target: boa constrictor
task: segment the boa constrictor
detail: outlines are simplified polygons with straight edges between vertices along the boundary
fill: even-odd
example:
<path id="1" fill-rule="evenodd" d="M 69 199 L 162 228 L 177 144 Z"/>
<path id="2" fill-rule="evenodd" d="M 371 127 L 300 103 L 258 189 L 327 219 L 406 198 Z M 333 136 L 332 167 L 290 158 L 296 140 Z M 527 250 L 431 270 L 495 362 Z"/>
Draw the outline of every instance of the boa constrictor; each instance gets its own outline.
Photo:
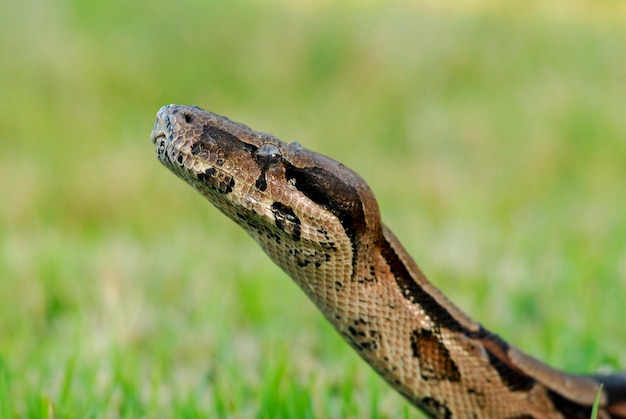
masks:
<path id="1" fill-rule="evenodd" d="M 339 332 L 369 365 L 410 402 L 435 418 L 590 418 L 594 400 L 600 391 L 599 418 L 626 418 L 626 374 L 601 375 L 574 375 L 556 370 L 523 353 L 467 316 L 430 283 L 393 234 L 382 222 L 374 195 L 364 180 L 349 168 L 327 157 L 305 149 L 297 142 L 285 143 L 270 134 L 255 131 L 244 125 L 195 107 L 168 105 L 159 110 L 151 137 L 160 161 L 250 234 L 270 258 L 298 284 Z"/>

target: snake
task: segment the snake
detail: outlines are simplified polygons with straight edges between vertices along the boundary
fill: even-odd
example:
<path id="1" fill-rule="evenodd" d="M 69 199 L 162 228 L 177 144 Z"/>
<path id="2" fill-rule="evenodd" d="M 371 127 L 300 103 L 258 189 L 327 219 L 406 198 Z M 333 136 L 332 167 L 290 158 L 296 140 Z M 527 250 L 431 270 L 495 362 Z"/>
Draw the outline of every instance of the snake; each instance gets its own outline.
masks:
<path id="1" fill-rule="evenodd" d="M 246 231 L 287 275 L 291 277 L 355 351 L 394 389 L 425 414 L 434 418 L 590 418 L 596 401 L 597 418 L 626 418 L 626 371 L 607 374 L 573 374 L 556 369 L 524 353 L 468 316 L 429 281 L 396 237 L 382 221 L 376 198 L 362 177 L 341 163 L 305 148 L 299 142 L 284 142 L 273 136 L 198 107 L 171 104 L 158 110 L 151 137 L 159 161 Z"/>

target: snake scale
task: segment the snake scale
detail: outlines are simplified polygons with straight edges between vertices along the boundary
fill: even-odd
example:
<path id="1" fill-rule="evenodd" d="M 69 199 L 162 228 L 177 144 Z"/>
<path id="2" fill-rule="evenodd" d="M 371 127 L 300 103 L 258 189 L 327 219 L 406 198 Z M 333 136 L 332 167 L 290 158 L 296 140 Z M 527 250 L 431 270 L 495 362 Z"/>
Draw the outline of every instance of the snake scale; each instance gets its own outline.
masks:
<path id="1" fill-rule="evenodd" d="M 523 353 L 467 316 L 430 283 L 390 230 L 382 223 L 377 203 L 371 190 L 360 176 L 340 163 L 304 148 L 297 142 L 286 143 L 269 134 L 255 131 L 244 125 L 196 107 L 169 105 L 159 110 L 151 137 L 160 161 L 250 234 L 270 258 L 295 281 L 358 354 L 398 392 L 428 415 L 438 418 L 590 418 L 594 400 L 600 390 L 599 418 L 626 418 L 626 374 L 600 375 L 574 375 L 554 369 Z"/>

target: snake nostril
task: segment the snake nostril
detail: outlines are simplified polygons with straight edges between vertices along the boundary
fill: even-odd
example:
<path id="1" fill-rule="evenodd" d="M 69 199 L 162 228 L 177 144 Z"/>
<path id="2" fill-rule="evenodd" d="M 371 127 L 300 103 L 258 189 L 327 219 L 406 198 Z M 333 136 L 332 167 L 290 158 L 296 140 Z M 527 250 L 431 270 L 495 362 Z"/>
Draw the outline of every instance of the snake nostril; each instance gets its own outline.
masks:
<path id="1" fill-rule="evenodd" d="M 186 112 L 183 115 L 186 123 L 191 123 L 193 120 L 193 116 L 190 114 Z"/>

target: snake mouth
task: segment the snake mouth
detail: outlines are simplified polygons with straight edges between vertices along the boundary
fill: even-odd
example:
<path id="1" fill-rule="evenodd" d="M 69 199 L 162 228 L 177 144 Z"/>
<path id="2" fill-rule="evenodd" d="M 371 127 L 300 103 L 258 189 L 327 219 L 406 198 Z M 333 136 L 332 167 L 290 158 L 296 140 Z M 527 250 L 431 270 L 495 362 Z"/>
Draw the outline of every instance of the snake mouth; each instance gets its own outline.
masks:
<path id="1" fill-rule="evenodd" d="M 164 139 L 166 138 L 165 132 L 156 129 L 152 131 L 151 136 L 151 140 L 152 144 L 156 145 L 159 140 Z"/>
<path id="2" fill-rule="evenodd" d="M 168 148 L 167 134 L 163 130 L 155 128 L 151 134 L 151 141 L 155 149 L 157 157 L 164 165 L 168 166 L 173 163 L 169 156 L 168 152 Z"/>
<path id="3" fill-rule="evenodd" d="M 167 112 L 170 106 L 163 106 L 157 113 L 156 119 L 153 126 L 150 137 L 151 137 L 151 141 L 155 146 L 163 142 L 163 140 L 167 139 L 168 130 L 171 129 L 171 125 L 167 115 Z"/>

